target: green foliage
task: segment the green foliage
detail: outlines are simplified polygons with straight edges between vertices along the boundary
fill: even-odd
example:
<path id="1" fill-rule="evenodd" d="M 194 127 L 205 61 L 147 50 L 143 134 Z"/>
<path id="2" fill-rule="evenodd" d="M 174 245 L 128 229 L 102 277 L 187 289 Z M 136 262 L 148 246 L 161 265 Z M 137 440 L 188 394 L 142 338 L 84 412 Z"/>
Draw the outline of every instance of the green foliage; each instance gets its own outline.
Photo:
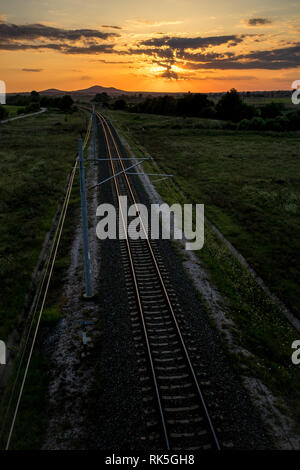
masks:
<path id="1" fill-rule="evenodd" d="M 286 114 L 286 116 L 289 122 L 288 127 L 289 130 L 294 131 L 300 130 L 300 110 L 296 111 L 292 111 Z"/>
<path id="2" fill-rule="evenodd" d="M 97 93 L 93 99 L 92 98 L 92 102 L 101 103 L 107 103 L 110 99 L 109 95 L 105 92 L 101 92 L 103 93 Z"/>
<path id="3" fill-rule="evenodd" d="M 27 105 L 23 111 L 25 113 L 31 113 L 38 112 L 40 110 L 40 106 L 38 101 L 30 103 L 28 106 Z"/>
<path id="4" fill-rule="evenodd" d="M 262 106 L 254 106 L 246 103 L 236 89 L 232 89 L 221 97 L 216 105 L 212 100 L 208 99 L 207 95 L 198 93 L 187 93 L 178 98 L 168 95 L 156 97 L 149 97 L 145 100 L 134 105 L 126 105 L 125 100 L 117 100 L 112 109 L 119 110 L 127 110 L 133 113 L 143 113 L 160 115 L 190 117 L 197 117 L 205 119 L 215 120 L 219 123 L 214 126 L 210 124 L 206 125 L 203 123 L 199 124 L 199 128 L 221 128 L 231 130 L 235 129 L 257 131 L 291 131 L 300 129 L 300 116 L 299 111 L 289 113 L 285 113 L 285 107 L 283 102 L 276 102 L 272 101 Z"/>
<path id="5" fill-rule="evenodd" d="M 177 99 L 172 96 L 167 95 L 154 98 L 150 97 L 144 101 L 130 108 L 132 112 L 138 112 L 154 114 L 169 115 L 174 115 L 192 117 L 201 117 L 214 118 L 215 114 L 214 103 L 210 100 L 209 100 L 205 94 L 196 93 L 197 94 L 188 93 Z"/>
<path id="6" fill-rule="evenodd" d="M 75 111 L 75 109 L 73 105 L 74 101 L 70 95 L 65 95 L 61 97 L 57 97 L 43 96 L 41 99 L 40 103 L 42 107 L 44 107 L 58 109 L 65 113 L 69 113 L 73 111 Z"/>
<path id="7" fill-rule="evenodd" d="M 118 110 L 125 110 L 127 105 L 125 100 L 123 99 L 117 99 L 114 103 L 113 105 L 113 109 Z"/>
<path id="8" fill-rule="evenodd" d="M 256 115 L 256 111 L 255 107 L 248 105 L 244 103 L 241 97 L 235 89 L 231 89 L 231 90 L 222 96 L 216 106 L 216 112 L 219 119 L 232 121 L 235 122 L 241 121 L 243 119 L 250 119 Z"/>
<path id="9" fill-rule="evenodd" d="M 6 108 L 5 110 L 5 107 L 1 105 L 0 106 L 0 120 L 3 120 L 7 118 L 8 116 L 8 112 Z"/>
<path id="10" fill-rule="evenodd" d="M 283 103 L 277 102 L 272 102 L 267 104 L 261 108 L 261 114 L 262 118 L 266 119 L 269 118 L 275 118 L 281 115 L 284 110 L 285 107 Z"/>

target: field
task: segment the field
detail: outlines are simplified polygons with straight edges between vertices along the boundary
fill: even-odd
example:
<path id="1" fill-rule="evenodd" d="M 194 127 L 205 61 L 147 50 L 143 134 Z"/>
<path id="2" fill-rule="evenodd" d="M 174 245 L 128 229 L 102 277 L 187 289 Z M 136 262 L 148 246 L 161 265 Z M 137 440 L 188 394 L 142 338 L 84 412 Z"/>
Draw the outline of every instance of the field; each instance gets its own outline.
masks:
<path id="1" fill-rule="evenodd" d="M 19 109 L 24 109 L 24 106 L 5 105 L 5 108 L 8 112 L 8 118 L 16 117 Z"/>
<path id="2" fill-rule="evenodd" d="M 209 129 L 198 129 L 199 120 L 118 113 L 118 122 L 129 130 L 139 143 L 149 151 L 164 170 L 175 175 L 176 180 L 194 202 L 204 203 L 207 216 L 245 257 L 271 288 L 300 318 L 299 294 L 300 258 L 300 223 L 299 219 L 300 203 L 300 133 L 289 134 L 228 131 Z"/>
<path id="3" fill-rule="evenodd" d="M 276 292 L 299 318 L 299 261 L 300 256 L 299 191 L 300 158 L 299 151 L 300 135 L 228 131 L 212 129 L 199 129 L 201 122 L 197 119 L 185 119 L 146 115 L 137 115 L 121 112 L 109 111 L 108 115 L 112 121 L 124 134 L 138 157 L 151 155 L 159 165 L 160 170 L 174 175 L 174 179 L 154 183 L 159 192 L 167 203 L 204 203 L 206 215 L 245 257 L 263 278 L 272 291 Z M 210 282 L 221 294 L 224 301 L 222 308 L 230 323 L 222 325 L 222 341 L 240 375 L 260 379 L 278 397 L 282 397 L 289 414 L 300 418 L 299 395 L 300 370 L 291 363 L 291 344 L 299 336 L 276 305 L 264 292 L 206 223 L 204 248 L 197 253 L 207 269 Z M 145 171 L 157 171 L 157 167 L 150 162 L 144 162 Z M 232 350 L 229 346 L 233 340 L 237 349 Z M 210 308 L 203 301 L 203 308 L 209 312 Z M 232 338 L 228 344 L 228 332 Z"/>
<path id="4" fill-rule="evenodd" d="M 44 239 L 63 194 L 67 176 L 73 163 L 77 148 L 77 139 L 86 126 L 82 116 L 77 113 L 66 117 L 62 114 L 48 112 L 39 116 L 13 121 L 0 127 L 1 142 L 0 159 L 0 211 L 1 215 L 0 236 L 1 281 L 0 320 L 0 338 L 6 339 L 16 325 L 17 315 L 21 313 L 33 270 L 37 262 Z"/>

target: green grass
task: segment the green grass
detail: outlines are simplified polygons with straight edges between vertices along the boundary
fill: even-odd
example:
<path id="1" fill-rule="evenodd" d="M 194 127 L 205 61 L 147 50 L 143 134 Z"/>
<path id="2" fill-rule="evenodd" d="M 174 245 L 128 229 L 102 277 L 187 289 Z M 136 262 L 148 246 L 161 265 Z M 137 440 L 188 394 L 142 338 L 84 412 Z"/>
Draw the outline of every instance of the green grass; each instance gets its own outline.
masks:
<path id="1" fill-rule="evenodd" d="M 294 106 L 291 100 L 291 97 L 254 97 L 248 96 L 250 97 L 244 97 L 243 100 L 248 104 L 259 105 L 263 105 L 268 104 L 274 102 L 283 104 L 289 107 L 293 107 Z"/>
<path id="2" fill-rule="evenodd" d="M 18 414 L 10 446 L 10 450 L 37 450 L 41 448 L 44 436 L 43 432 L 46 426 L 48 418 L 47 413 L 47 393 L 49 382 L 49 361 L 39 351 L 35 350 L 31 362 Z"/>
<path id="3" fill-rule="evenodd" d="M 24 106 L 6 105 L 4 106 L 8 113 L 8 118 L 11 118 L 17 116 L 19 108 L 20 109 L 25 109 L 25 107 Z"/>
<path id="4" fill-rule="evenodd" d="M 297 313 L 297 296 L 299 292 L 297 277 L 289 276 L 292 271 L 287 253 L 292 253 L 299 262 L 299 222 L 297 218 L 299 187 L 299 135 L 288 135 L 283 138 L 276 135 L 235 133 L 220 131 L 201 131 L 193 127 L 197 120 L 181 121 L 182 129 L 174 131 L 174 119 L 170 118 L 109 112 L 110 119 L 123 131 L 138 157 L 142 157 L 149 152 L 163 170 L 174 174 L 174 179 L 155 183 L 157 189 L 168 204 L 193 202 L 205 203 L 206 213 L 212 220 L 253 264 L 255 268 L 269 280 L 274 280 L 270 287 L 278 286 L 277 293 L 284 293 Z M 206 223 L 204 248 L 197 253 L 208 270 L 212 284 L 216 286 L 224 300 L 222 307 L 235 326 L 231 331 L 235 344 L 249 351 L 251 356 L 230 353 L 226 339 L 221 335 L 224 346 L 230 356 L 232 363 L 240 374 L 256 377 L 264 382 L 276 396 L 282 397 L 290 414 L 300 420 L 300 369 L 291 363 L 291 345 L 298 335 L 274 302 L 265 294 L 252 277 Z M 158 170 L 152 162 L 144 162 L 145 169 L 152 172 Z M 286 204 L 296 204 L 297 211 L 286 210 Z M 185 192 L 185 196 L 178 188 L 177 182 Z M 296 270 L 300 268 L 295 261 L 293 265 Z M 202 302 L 208 313 L 210 309 Z M 279 184 L 278 179 L 286 181 Z"/>
<path id="5" fill-rule="evenodd" d="M 198 120 L 117 113 L 117 118 L 122 128 L 129 131 L 139 144 L 148 149 L 158 163 L 166 172 L 174 174 L 177 181 L 192 201 L 205 204 L 206 214 L 233 244 L 245 257 L 271 288 L 300 318 L 299 288 L 300 265 L 300 133 L 289 134 L 230 131 L 211 129 L 197 129 Z"/>
<path id="6" fill-rule="evenodd" d="M 73 163 L 77 148 L 77 140 L 86 125 L 81 114 L 77 113 L 66 117 L 62 114 L 56 113 L 46 113 L 39 116 L 11 122 L 0 127 L 1 146 L 0 153 L 0 256 L 1 288 L 0 311 L 0 338 L 5 340 L 15 327 L 17 316 L 21 313 L 33 270 L 37 262 L 44 239 L 63 194 L 67 176 Z"/>
<path id="7" fill-rule="evenodd" d="M 22 311 L 25 295 L 28 289 L 32 272 L 36 264 L 46 233 L 49 229 L 54 215 L 63 196 L 67 176 L 73 163 L 77 149 L 77 140 L 86 128 L 86 118 L 81 114 L 67 115 L 47 112 L 39 117 L 16 121 L 0 129 L 3 144 L 1 158 L 2 169 L 0 181 L 2 224 L 0 228 L 0 240 L 1 268 L 3 275 L 1 290 L 0 315 L 0 338 L 6 338 L 13 330 L 17 323 L 17 315 Z M 62 238 L 43 314 L 38 338 L 25 386 L 11 445 L 11 449 L 39 449 L 43 441 L 47 420 L 47 395 L 49 380 L 48 372 L 51 366 L 41 346 L 41 340 L 61 318 L 64 299 L 61 288 L 63 278 L 70 263 L 70 255 L 69 250 L 74 230 L 79 203 L 79 185 L 76 177 L 70 201 Z M 17 368 L 16 360 L 0 412 L 0 421 L 3 419 Z"/>

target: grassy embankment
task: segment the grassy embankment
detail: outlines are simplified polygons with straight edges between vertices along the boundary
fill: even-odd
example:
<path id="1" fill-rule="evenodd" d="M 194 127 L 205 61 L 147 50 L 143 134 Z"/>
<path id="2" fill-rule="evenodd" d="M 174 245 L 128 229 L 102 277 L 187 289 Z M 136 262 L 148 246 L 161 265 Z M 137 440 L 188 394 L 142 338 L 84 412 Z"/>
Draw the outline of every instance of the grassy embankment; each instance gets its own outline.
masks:
<path id="1" fill-rule="evenodd" d="M 46 233 L 50 228 L 53 217 L 63 196 L 67 176 L 72 166 L 77 149 L 77 140 L 86 127 L 86 120 L 79 112 L 69 115 L 53 112 L 48 112 L 39 116 L 15 121 L 1 126 L 0 173 L 1 213 L 0 236 L 1 283 L 0 318 L 0 338 L 6 340 L 17 325 L 17 318 L 23 308 L 25 296 L 29 287 L 32 273 L 38 259 Z M 46 411 L 44 407 L 45 393 L 47 386 L 47 359 L 36 352 L 33 359 L 23 397 L 12 448 L 39 448 L 42 427 L 46 420 Z M 55 267 L 54 275 L 42 325 L 49 327 L 59 319 L 63 300 L 58 292 L 66 268 L 69 264 L 68 253 L 73 224 L 70 215 L 78 206 L 78 188 L 76 183 L 70 202 L 69 213 L 63 235 L 63 241 Z"/>
<path id="2" fill-rule="evenodd" d="M 109 111 L 109 116 L 124 133 L 138 156 L 142 156 L 146 149 L 165 172 L 174 174 L 174 178 L 187 196 L 183 197 L 172 181 L 162 181 L 155 184 L 159 192 L 168 203 L 181 202 L 191 202 L 204 203 L 206 215 L 246 258 L 274 292 L 300 317 L 299 295 L 300 259 L 300 223 L 299 219 L 300 205 L 300 133 L 289 134 L 228 131 L 202 128 L 207 124 L 203 120 L 132 114 Z M 232 361 L 242 374 L 259 377 L 275 392 L 285 397 L 293 413 L 300 417 L 300 394 L 299 389 L 300 369 L 291 362 L 291 343 L 299 336 L 273 302 L 266 296 L 253 279 L 234 257 L 208 226 L 204 229 L 206 238 L 204 247 L 198 254 L 210 272 L 212 280 L 226 300 L 224 307 L 227 315 L 234 320 L 236 327 L 232 332 L 237 343 L 251 352 L 251 356 L 232 355 Z M 157 170 L 148 161 L 144 167 L 149 170 Z"/>

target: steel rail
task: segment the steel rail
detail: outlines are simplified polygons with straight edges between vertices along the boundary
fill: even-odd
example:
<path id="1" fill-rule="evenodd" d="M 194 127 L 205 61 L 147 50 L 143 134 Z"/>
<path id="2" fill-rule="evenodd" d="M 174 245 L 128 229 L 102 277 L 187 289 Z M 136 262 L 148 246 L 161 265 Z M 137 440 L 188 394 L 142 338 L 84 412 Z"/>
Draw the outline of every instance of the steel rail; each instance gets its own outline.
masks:
<path id="1" fill-rule="evenodd" d="M 198 380 L 193 366 L 183 337 L 179 325 L 169 296 L 159 267 L 149 239 L 148 234 L 143 223 L 131 185 L 125 171 L 124 176 L 130 193 L 140 219 L 141 225 L 143 229 L 148 246 L 159 280 L 169 307 L 170 312 L 173 319 L 183 352 L 189 367 L 190 372 L 201 403 L 205 418 L 207 423 L 216 449 L 220 451 L 221 447 L 208 411 L 203 394 L 200 388 Z M 105 125 L 107 128 L 123 169 L 125 169 L 119 149 L 111 130 L 104 116 L 97 112 L 96 113 L 104 131 L 107 147 L 109 148 L 109 145 Z M 151 350 L 148 338 L 146 338 L 147 348 L 150 358 L 151 370 L 153 366 L 152 374 L 156 377 L 153 362 L 151 355 Z M 147 335 L 147 330 L 143 316 L 142 304 L 139 293 L 137 293 L 142 320 L 144 331 Z M 135 288 L 139 290 L 134 271 L 134 266 L 131 253 L 130 254 L 130 262 L 135 282 Z M 166 429 L 166 423 L 163 414 L 161 401 L 160 399 L 159 407 L 162 418 L 164 424 L 163 428 Z M 156 380 L 155 390 L 157 387 L 157 396 L 160 397 L 157 381 Z M 126 237 L 128 252 L 130 252 L 130 246 L 127 238 Z M 112 160 L 110 163 L 114 173 L 114 170 Z M 109 154 L 111 158 L 111 150 L 109 150 Z M 115 182 L 115 186 L 117 186 L 116 181 Z"/>
<path id="2" fill-rule="evenodd" d="M 170 450 L 169 437 L 168 437 L 166 421 L 164 416 L 161 398 L 157 379 L 153 362 L 147 329 L 145 321 L 143 314 L 143 310 L 142 303 L 134 266 L 130 245 L 126 234 L 126 243 L 134 284 L 142 323 L 147 349 L 154 386 L 159 408 L 160 415 L 162 424 L 163 432 L 167 450 Z M 114 178 L 114 183 L 116 191 L 118 198 L 120 195 L 119 188 L 116 179 L 116 175 L 115 171 L 114 166 L 111 160 L 112 156 L 106 130 L 104 124 L 100 118 L 99 119 L 102 125 L 106 143 L 110 159 L 110 163 L 112 171 Z M 124 231 L 126 233 L 126 226 L 123 211 L 120 205 L 120 209 Z"/>

